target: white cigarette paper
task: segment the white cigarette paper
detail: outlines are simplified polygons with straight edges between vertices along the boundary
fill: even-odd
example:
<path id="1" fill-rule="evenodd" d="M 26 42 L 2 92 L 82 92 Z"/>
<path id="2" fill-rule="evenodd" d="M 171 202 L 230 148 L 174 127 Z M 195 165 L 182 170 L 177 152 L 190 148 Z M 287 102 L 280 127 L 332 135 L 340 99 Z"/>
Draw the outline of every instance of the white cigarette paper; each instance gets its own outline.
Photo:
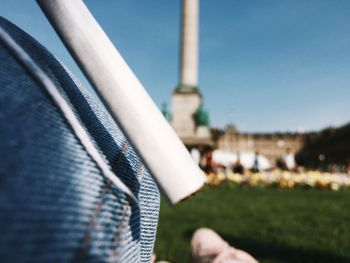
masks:
<path id="1" fill-rule="evenodd" d="M 174 204 L 185 198 L 200 189 L 206 181 L 204 174 L 194 162 L 187 150 L 174 131 L 170 126 L 127 64 L 84 4 L 82 0 L 37 0 L 39 5 L 82 70 L 104 103 L 107 108 L 134 148 L 140 155 L 149 171 L 154 177 L 168 199 Z"/>

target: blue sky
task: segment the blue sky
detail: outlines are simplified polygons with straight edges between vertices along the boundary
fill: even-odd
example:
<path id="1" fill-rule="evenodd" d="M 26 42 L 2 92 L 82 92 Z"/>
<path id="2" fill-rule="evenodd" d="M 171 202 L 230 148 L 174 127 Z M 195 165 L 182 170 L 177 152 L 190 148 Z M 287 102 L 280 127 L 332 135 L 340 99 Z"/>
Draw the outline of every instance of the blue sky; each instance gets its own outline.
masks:
<path id="1" fill-rule="evenodd" d="M 234 123 L 240 131 L 280 131 L 317 130 L 331 125 L 336 126 L 350 122 L 350 1 L 344 0 L 202 0 L 200 6 L 200 51 L 199 84 L 203 94 L 205 107 L 210 113 L 212 126 L 223 127 L 229 123 Z M 86 3 L 159 107 L 164 102 L 170 103 L 171 92 L 178 82 L 178 55 L 180 12 L 180 0 L 87 0 Z M 22 0 L 0 0 L 0 15 L 15 23 L 36 38 L 73 70 L 84 83 L 88 85 L 84 78 L 34 1 Z"/>

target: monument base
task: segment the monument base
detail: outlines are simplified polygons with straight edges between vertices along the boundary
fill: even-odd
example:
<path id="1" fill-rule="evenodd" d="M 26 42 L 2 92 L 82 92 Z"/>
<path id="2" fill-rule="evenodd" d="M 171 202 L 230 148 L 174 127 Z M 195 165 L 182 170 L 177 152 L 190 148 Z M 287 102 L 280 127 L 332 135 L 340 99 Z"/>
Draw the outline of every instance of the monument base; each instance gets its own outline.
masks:
<path id="1" fill-rule="evenodd" d="M 187 137 L 196 137 L 196 131 L 195 114 L 202 100 L 202 96 L 197 92 L 190 92 L 183 89 L 176 90 L 172 95 L 172 126 L 180 138 Z"/>
<path id="2" fill-rule="evenodd" d="M 211 138 L 211 135 L 209 127 L 205 126 L 198 126 L 196 132 L 196 136 L 199 138 L 209 138 L 207 139 Z"/>
<path id="3" fill-rule="evenodd" d="M 192 86 L 180 84 L 175 89 L 172 95 L 172 120 L 171 124 L 177 134 L 185 145 L 189 146 L 202 145 L 211 145 L 213 144 L 209 127 L 205 126 L 197 126 L 196 121 L 196 113 L 200 106 L 202 101 L 202 96 L 197 86 Z"/>

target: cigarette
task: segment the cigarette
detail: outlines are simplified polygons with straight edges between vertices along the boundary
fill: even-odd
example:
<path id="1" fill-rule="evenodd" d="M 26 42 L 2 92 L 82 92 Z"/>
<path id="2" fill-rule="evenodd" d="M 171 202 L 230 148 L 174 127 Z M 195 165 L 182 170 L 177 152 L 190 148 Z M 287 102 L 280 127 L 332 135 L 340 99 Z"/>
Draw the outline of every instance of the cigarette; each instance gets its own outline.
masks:
<path id="1" fill-rule="evenodd" d="M 88 9 L 82 0 L 37 0 L 38 4 L 85 75 L 106 107 L 133 147 L 139 155 L 169 201 L 175 204 L 196 192 L 205 184 L 206 178 L 198 166 L 193 161 L 188 151 L 145 90 L 139 81 Z"/>

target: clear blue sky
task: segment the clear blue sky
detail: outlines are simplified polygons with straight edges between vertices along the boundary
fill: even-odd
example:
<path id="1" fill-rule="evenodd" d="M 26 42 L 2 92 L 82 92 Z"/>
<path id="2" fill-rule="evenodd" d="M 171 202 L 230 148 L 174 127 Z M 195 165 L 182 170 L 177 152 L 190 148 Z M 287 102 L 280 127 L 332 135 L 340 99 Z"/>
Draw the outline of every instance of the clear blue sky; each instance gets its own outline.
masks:
<path id="1" fill-rule="evenodd" d="M 199 85 L 204 95 L 205 108 L 210 112 L 212 126 L 223 127 L 229 123 L 234 123 L 241 131 L 278 131 L 317 130 L 330 125 L 337 126 L 350 122 L 350 0 L 202 0 L 201 4 L 200 27 L 200 54 Z M 86 3 L 157 104 L 161 105 L 165 100 L 169 105 L 171 92 L 178 82 L 178 54 L 180 10 L 180 0 L 87 0 Z M 36 4 L 34 0 L 0 0 L 0 15 L 17 24 L 36 38 L 73 70 L 82 80 L 83 77 Z"/>

